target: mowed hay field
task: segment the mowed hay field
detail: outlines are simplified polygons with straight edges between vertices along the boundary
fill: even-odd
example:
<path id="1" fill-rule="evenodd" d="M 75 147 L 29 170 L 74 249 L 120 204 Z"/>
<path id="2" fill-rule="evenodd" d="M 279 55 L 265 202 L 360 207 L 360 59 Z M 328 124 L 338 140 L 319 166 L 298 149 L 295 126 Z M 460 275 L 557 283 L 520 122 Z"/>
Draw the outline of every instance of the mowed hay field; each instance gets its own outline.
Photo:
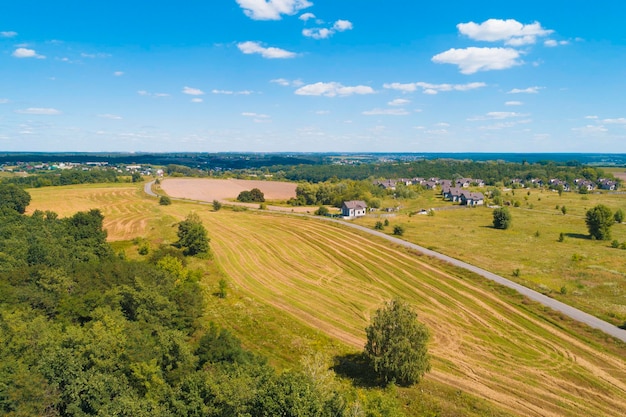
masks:
<path id="1" fill-rule="evenodd" d="M 365 342 L 365 328 L 373 311 L 392 296 L 398 295 L 411 302 L 432 334 L 433 369 L 424 384 L 434 381 L 487 400 L 503 412 L 524 416 L 626 416 L 626 364 L 623 347 L 577 327 L 510 292 L 495 288 L 488 282 L 356 231 L 313 219 L 256 211 L 234 212 L 225 208 L 215 213 L 206 205 L 174 202 L 171 206 L 158 206 L 156 199 L 144 198 L 138 185 L 114 187 L 83 186 L 29 190 L 34 199 L 29 209 L 53 210 L 62 215 L 72 214 L 70 210 L 100 208 L 106 216 L 105 225 L 123 225 L 127 216 L 134 219 L 129 225 L 139 232 L 136 236 L 108 232 L 111 240 L 143 236 L 153 241 L 173 235 L 172 225 L 193 210 L 199 214 L 209 232 L 214 259 L 237 292 L 246 295 L 235 302 L 241 309 L 251 300 L 272 306 L 302 324 L 313 328 L 358 351 Z M 424 385 L 401 391 L 406 396 L 416 395 Z M 240 328 L 237 334 L 246 339 Z M 455 399 L 439 398 L 443 402 Z"/>

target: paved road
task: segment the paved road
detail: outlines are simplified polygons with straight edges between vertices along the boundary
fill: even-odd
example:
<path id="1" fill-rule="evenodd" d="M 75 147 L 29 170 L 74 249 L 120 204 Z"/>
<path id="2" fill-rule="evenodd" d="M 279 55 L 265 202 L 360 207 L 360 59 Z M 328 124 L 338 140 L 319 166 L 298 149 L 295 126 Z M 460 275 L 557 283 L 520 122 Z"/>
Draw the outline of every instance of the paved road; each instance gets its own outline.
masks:
<path id="1" fill-rule="evenodd" d="M 158 197 L 158 195 L 152 191 L 152 185 L 156 182 L 154 181 L 150 181 L 144 185 L 144 192 L 150 196 L 154 197 Z"/>
<path id="2" fill-rule="evenodd" d="M 538 292 L 483 269 L 459 260 L 425 248 L 420 246 L 386 234 L 378 231 L 348 222 L 329 219 L 329 220 L 381 237 L 394 243 L 420 252 L 424 254 L 447 262 L 451 264 L 473 272 L 507 287 L 514 289 L 523 295 L 552 309 L 561 312 L 573 319 L 600 330 L 625 342 L 626 342 L 626 331 L 614 325 L 559 301 L 546 296 Z"/>
<path id="3" fill-rule="evenodd" d="M 349 222 L 324 217 L 301 214 L 295 214 L 333 222 L 351 227 L 359 230 L 388 240 L 392 242 L 433 257 L 470 271 L 517 291 L 521 294 L 554 310 L 562 313 L 573 319 L 600 330 L 625 342 L 626 342 L 626 331 L 596 317 L 556 300 L 500 276 L 478 267 L 420 246 L 369 228 L 365 227 Z M 155 197 L 159 196 L 152 191 L 151 187 L 154 181 L 147 183 L 144 187 L 144 191 L 149 195 Z"/>

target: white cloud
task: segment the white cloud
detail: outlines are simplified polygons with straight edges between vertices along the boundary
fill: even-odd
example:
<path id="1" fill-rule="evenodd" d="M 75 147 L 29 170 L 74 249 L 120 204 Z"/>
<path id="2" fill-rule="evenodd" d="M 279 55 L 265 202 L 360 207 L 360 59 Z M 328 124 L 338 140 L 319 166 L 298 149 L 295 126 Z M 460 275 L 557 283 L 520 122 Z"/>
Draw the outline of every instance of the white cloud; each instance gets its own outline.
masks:
<path id="1" fill-rule="evenodd" d="M 278 78 L 280 79 L 274 79 L 270 80 L 271 83 L 275 83 L 280 85 L 283 86 L 290 86 L 290 84 L 291 84 L 289 80 L 282 78 Z"/>
<path id="2" fill-rule="evenodd" d="M 515 88 L 509 91 L 508 90 L 508 94 L 535 94 L 539 93 L 539 90 L 544 88 L 542 87 L 537 86 L 534 86 L 523 89 L 521 89 Z"/>
<path id="3" fill-rule="evenodd" d="M 350 21 L 346 20 L 337 20 L 331 28 L 311 28 L 303 29 L 302 32 L 303 36 L 308 37 L 315 39 L 324 39 L 328 38 L 332 36 L 337 32 L 341 32 L 353 29 L 353 25 Z"/>
<path id="4" fill-rule="evenodd" d="M 282 15 L 292 15 L 305 8 L 311 7 L 314 4 L 306 0 L 235 0 L 239 5 L 247 16 L 254 20 L 280 20 Z"/>
<path id="5" fill-rule="evenodd" d="M 498 70 L 507 69 L 522 63 L 518 60 L 520 52 L 511 48 L 486 48 L 471 47 L 463 49 L 457 49 L 453 48 L 432 57 L 432 61 L 436 63 L 444 63 L 457 65 L 463 74 L 472 74 L 479 71 Z"/>
<path id="6" fill-rule="evenodd" d="M 544 46 L 549 47 L 553 47 L 565 45 L 570 44 L 568 43 L 570 42 L 566 41 L 547 40 L 544 42 Z"/>
<path id="7" fill-rule="evenodd" d="M 10 100 L 5 98 L 0 98 L 0 104 L 5 104 L 10 102 Z"/>
<path id="8" fill-rule="evenodd" d="M 342 31 L 351 30 L 353 29 L 353 23 L 347 20 L 338 20 L 334 23 L 333 28 L 334 30 L 342 32 Z"/>
<path id="9" fill-rule="evenodd" d="M 122 71 L 115 71 L 113 74 L 113 75 L 118 77 L 124 75 L 124 72 Z"/>
<path id="10" fill-rule="evenodd" d="M 94 54 L 86 53 L 80 53 L 81 57 L 94 59 L 97 58 L 106 58 L 111 57 L 111 54 L 103 53 L 92 53 Z"/>
<path id="11" fill-rule="evenodd" d="M 142 96 L 157 97 L 155 98 L 164 97 L 169 97 L 170 95 L 171 94 L 163 93 L 151 93 L 145 90 L 140 90 L 136 92 Z"/>
<path id="12" fill-rule="evenodd" d="M 253 112 L 244 112 L 240 115 L 247 117 L 252 117 L 256 118 L 265 119 L 270 118 L 270 116 L 265 114 L 261 114 Z"/>
<path id="13" fill-rule="evenodd" d="M 624 117 L 620 118 L 606 119 L 604 119 L 603 122 L 609 124 L 626 124 L 626 118 L 622 118 Z"/>
<path id="14" fill-rule="evenodd" d="M 504 103 L 506 104 L 504 105 L 509 106 L 520 106 L 524 104 L 520 101 L 508 101 Z"/>
<path id="15" fill-rule="evenodd" d="M 203 99 L 201 98 L 199 98 L 195 97 L 197 98 L 193 98 L 192 97 L 191 102 L 195 103 L 199 103 L 203 102 Z"/>
<path id="16" fill-rule="evenodd" d="M 189 95 L 195 95 L 193 96 L 202 95 L 206 94 L 202 91 L 202 90 L 186 86 L 185 86 L 182 91 L 182 93 Z"/>
<path id="17" fill-rule="evenodd" d="M 56 109 L 52 108 L 28 108 L 26 109 L 16 110 L 16 113 L 24 114 L 37 115 L 58 115 L 62 113 L 62 112 Z"/>
<path id="18" fill-rule="evenodd" d="M 591 135 L 604 133 L 608 131 L 608 129 L 601 125 L 588 125 L 583 127 L 577 128 L 572 128 L 572 131 L 578 132 L 582 134 L 587 134 Z"/>
<path id="19" fill-rule="evenodd" d="M 411 113 L 410 112 L 404 109 L 399 108 L 383 109 L 376 108 L 376 109 L 371 110 L 362 112 L 363 115 L 388 115 L 399 116 L 408 115 Z"/>
<path id="20" fill-rule="evenodd" d="M 512 118 L 516 118 L 528 116 L 525 114 L 514 112 L 489 112 L 482 116 L 478 116 L 468 119 L 468 121 L 494 120 L 500 120 Z"/>
<path id="21" fill-rule="evenodd" d="M 525 25 L 513 19 L 502 20 L 500 19 L 490 19 L 480 24 L 472 22 L 458 24 L 457 27 L 460 33 L 474 40 L 495 42 L 496 41 L 504 41 L 506 45 L 519 46 L 536 43 L 537 37 L 546 36 L 554 32 L 543 28 L 539 22 Z"/>
<path id="22" fill-rule="evenodd" d="M 11 55 L 17 58 L 32 58 L 43 59 L 46 57 L 45 56 L 38 54 L 37 54 L 35 50 L 21 47 L 15 50 Z"/>
<path id="23" fill-rule="evenodd" d="M 585 116 L 585 119 L 599 119 L 599 117 L 594 115 L 588 115 L 590 116 Z"/>
<path id="24" fill-rule="evenodd" d="M 18 33 L 13 31 L 1 31 L 0 33 L 0 37 L 7 38 L 12 38 L 18 35 Z"/>
<path id="25" fill-rule="evenodd" d="M 121 116 L 113 114 L 99 114 L 98 117 L 113 120 L 121 120 L 122 118 Z"/>
<path id="26" fill-rule="evenodd" d="M 423 82 L 417 82 L 415 83 L 408 83 L 404 84 L 398 83 L 392 83 L 384 84 L 383 87 L 388 89 L 392 89 L 404 92 L 413 92 L 420 88 L 422 89 L 424 94 L 428 94 L 432 95 L 437 94 L 440 92 L 459 91 L 468 91 L 484 87 L 487 85 L 482 82 L 476 82 L 464 84 L 434 84 Z"/>
<path id="27" fill-rule="evenodd" d="M 248 95 L 253 94 L 253 91 L 245 90 L 240 91 L 224 90 L 213 89 L 211 92 L 213 93 L 211 94 L 230 95 Z"/>
<path id="28" fill-rule="evenodd" d="M 333 35 L 334 33 L 335 32 L 330 29 L 324 28 L 314 28 L 310 29 L 303 29 L 302 32 L 303 36 L 308 37 L 315 39 L 325 39 Z"/>
<path id="29" fill-rule="evenodd" d="M 388 105 L 393 106 L 402 106 L 410 103 L 410 100 L 397 98 L 399 99 L 395 99 L 387 103 Z"/>
<path id="30" fill-rule="evenodd" d="M 283 49 L 272 47 L 263 47 L 257 42 L 249 41 L 240 43 L 237 45 L 241 52 L 245 54 L 260 54 L 262 57 L 270 59 L 283 58 L 292 58 L 296 56 L 296 54 L 292 52 Z"/>
<path id="31" fill-rule="evenodd" d="M 295 91 L 295 94 L 299 95 L 316 96 L 324 96 L 328 97 L 341 96 L 372 94 L 376 92 L 371 87 L 362 85 L 356 86 L 343 86 L 342 84 L 335 82 L 326 83 L 318 82 L 318 83 L 306 85 Z"/>
<path id="32" fill-rule="evenodd" d="M 312 13 L 308 12 L 303 14 L 299 17 L 300 20 L 307 21 L 310 19 L 314 19 L 316 16 Z"/>

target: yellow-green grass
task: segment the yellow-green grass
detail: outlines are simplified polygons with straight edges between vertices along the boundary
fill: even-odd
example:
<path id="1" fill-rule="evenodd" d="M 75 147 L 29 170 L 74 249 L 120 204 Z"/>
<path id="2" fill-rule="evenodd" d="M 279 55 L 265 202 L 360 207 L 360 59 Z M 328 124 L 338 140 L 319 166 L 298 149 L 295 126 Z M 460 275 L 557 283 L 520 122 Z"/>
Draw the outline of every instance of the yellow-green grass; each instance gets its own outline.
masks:
<path id="1" fill-rule="evenodd" d="M 622 325 L 626 319 L 626 250 L 611 248 L 611 241 L 596 241 L 589 239 L 585 219 L 585 212 L 597 204 L 605 204 L 613 210 L 621 209 L 626 211 L 626 194 L 607 193 L 582 195 L 577 193 L 564 193 L 560 196 L 556 192 L 534 189 L 509 191 L 503 196 L 505 200 L 520 201 L 520 208 L 511 207 L 512 227 L 508 230 L 497 230 L 491 227 L 493 222 L 492 209 L 486 207 L 464 208 L 456 205 L 457 209 L 436 211 L 434 216 L 410 215 L 421 208 L 454 206 L 449 202 L 444 202 L 433 192 L 427 192 L 415 200 L 399 202 L 403 207 L 400 212 L 390 214 L 379 212 L 358 220 L 359 224 L 374 227 L 375 222 L 389 219 L 390 225 L 384 230 L 391 234 L 395 225 L 405 226 L 404 239 L 468 262 L 504 276 L 545 293 L 618 325 Z M 611 228 L 612 238 L 620 242 L 626 242 L 626 224 L 616 224 Z M 564 236 L 564 242 L 558 242 L 561 232 Z M 567 207 L 565 216 L 561 210 L 563 206 Z"/>
<path id="2" fill-rule="evenodd" d="M 56 211 L 68 216 L 72 209 L 100 208 L 107 217 L 105 224 L 122 224 L 128 213 L 142 213 L 132 221 L 146 228 L 138 234 L 153 242 L 172 241 L 175 237 L 175 223 L 192 210 L 199 213 L 210 233 L 213 260 L 193 262 L 213 272 L 205 279 L 210 307 L 207 318 L 221 323 L 236 332 L 250 349 L 256 347 L 284 366 L 297 362 L 297 357 L 312 348 L 338 355 L 361 349 L 365 340 L 364 329 L 372 312 L 391 296 L 399 295 L 410 301 L 432 333 L 433 370 L 419 386 L 398 392 L 410 414 L 436 410 L 442 415 L 625 415 L 626 408 L 626 362 L 622 359 L 624 348 L 548 313 L 541 308 L 474 276 L 350 230 L 314 220 L 262 212 L 211 211 L 210 206 L 176 202 L 170 206 L 159 206 L 155 199 L 144 198 L 138 185 L 117 187 L 78 187 L 32 190 L 34 208 Z M 211 297 L 221 275 L 231 283 L 226 301 Z M 435 217 L 415 216 L 406 218 L 406 223 L 443 218 L 438 211 Z M 480 213 L 476 210 L 456 210 L 460 213 Z"/>

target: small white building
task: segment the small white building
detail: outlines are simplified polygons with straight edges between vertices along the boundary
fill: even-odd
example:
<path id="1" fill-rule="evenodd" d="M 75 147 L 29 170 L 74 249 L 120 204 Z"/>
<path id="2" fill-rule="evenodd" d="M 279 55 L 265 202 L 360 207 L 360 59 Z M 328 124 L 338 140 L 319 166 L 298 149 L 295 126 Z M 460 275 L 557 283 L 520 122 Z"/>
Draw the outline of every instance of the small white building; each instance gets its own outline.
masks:
<path id="1" fill-rule="evenodd" d="M 354 200 L 350 201 L 344 201 L 342 205 L 342 215 L 345 217 L 349 217 L 351 218 L 365 216 L 367 209 L 367 205 L 364 201 L 358 200 Z"/>

